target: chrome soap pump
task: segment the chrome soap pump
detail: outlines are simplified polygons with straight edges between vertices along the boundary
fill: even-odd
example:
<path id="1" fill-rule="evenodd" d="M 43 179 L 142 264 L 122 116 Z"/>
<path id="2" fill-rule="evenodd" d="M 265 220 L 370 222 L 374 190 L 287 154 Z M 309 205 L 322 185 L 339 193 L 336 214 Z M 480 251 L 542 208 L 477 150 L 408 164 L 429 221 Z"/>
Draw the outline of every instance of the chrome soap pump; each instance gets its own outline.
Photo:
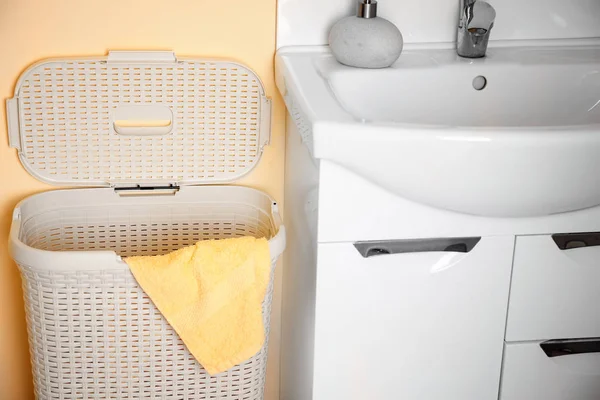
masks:
<path id="1" fill-rule="evenodd" d="M 329 43 L 332 53 L 339 62 L 345 65 L 361 68 L 383 68 L 391 66 L 400 56 L 403 46 L 403 37 L 398 28 L 391 22 L 377 16 L 377 0 L 359 0 L 358 5 L 357 15 L 344 18 L 336 23 L 332 28 L 329 35 Z"/>

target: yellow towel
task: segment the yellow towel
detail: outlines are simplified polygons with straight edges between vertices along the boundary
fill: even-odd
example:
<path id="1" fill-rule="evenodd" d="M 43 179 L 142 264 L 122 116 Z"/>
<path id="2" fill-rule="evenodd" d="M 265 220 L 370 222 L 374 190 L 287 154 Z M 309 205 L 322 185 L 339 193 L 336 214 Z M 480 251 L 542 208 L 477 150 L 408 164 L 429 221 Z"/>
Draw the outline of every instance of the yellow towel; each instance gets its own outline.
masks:
<path id="1" fill-rule="evenodd" d="M 253 356 L 262 348 L 265 338 L 262 314 L 262 305 L 270 278 L 270 258 L 268 240 L 250 237 L 201 241 L 193 246 L 187 247 L 162 256 L 151 256 L 131 257 L 125 260 L 140 285 L 206 371 L 212 375 L 225 371 Z"/>

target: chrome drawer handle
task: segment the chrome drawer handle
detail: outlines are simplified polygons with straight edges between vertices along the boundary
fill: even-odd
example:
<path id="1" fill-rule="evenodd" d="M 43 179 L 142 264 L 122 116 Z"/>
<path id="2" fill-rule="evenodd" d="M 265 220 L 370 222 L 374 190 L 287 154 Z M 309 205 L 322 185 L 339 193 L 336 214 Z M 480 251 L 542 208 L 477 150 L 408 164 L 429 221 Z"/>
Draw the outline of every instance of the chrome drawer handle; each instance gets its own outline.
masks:
<path id="1" fill-rule="evenodd" d="M 565 250 L 577 248 L 586 247 L 600 246 L 600 232 L 592 232 L 590 233 L 583 233 L 553 234 L 552 238 L 556 244 L 561 250 Z"/>
<path id="2" fill-rule="evenodd" d="M 600 353 L 600 338 L 590 338 L 586 339 L 571 339 L 551 340 L 541 343 L 540 346 L 548 357 L 555 357 L 578 354 Z"/>
<path id="3" fill-rule="evenodd" d="M 446 252 L 467 253 L 471 251 L 481 239 L 481 237 L 468 237 L 464 238 L 446 238 L 424 239 L 393 240 L 383 241 L 363 241 L 355 242 L 354 245 L 360 254 L 365 258 L 381 255 L 407 253 L 434 252 Z"/>

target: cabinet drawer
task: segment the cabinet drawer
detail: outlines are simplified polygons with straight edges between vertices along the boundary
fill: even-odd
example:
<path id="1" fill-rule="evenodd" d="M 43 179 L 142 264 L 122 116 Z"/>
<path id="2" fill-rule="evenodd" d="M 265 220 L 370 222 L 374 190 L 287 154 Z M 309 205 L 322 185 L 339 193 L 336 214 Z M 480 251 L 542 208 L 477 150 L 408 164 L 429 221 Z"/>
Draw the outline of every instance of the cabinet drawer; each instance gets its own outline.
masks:
<path id="1" fill-rule="evenodd" d="M 600 346 L 600 341 L 587 340 L 579 342 L 575 341 L 573 347 L 581 352 L 569 355 L 549 356 L 541 347 L 541 343 L 537 342 L 519 343 L 513 343 L 505 345 L 505 351 L 500 400 L 532 400 L 536 399 L 545 400 L 600 400 L 600 353 L 593 351 Z M 558 346 L 555 354 L 568 354 L 568 345 L 562 353 Z M 584 351 L 587 346 L 591 352 Z"/>
<path id="2" fill-rule="evenodd" d="M 558 338 L 600 337 L 600 313 L 597 308 L 600 303 L 600 248 L 592 236 L 539 236 L 517 237 L 511 288 L 506 341 L 544 340 Z M 582 245 L 585 240 L 589 246 L 564 250 L 559 247 Z M 600 241 L 600 234 L 596 238 Z"/>

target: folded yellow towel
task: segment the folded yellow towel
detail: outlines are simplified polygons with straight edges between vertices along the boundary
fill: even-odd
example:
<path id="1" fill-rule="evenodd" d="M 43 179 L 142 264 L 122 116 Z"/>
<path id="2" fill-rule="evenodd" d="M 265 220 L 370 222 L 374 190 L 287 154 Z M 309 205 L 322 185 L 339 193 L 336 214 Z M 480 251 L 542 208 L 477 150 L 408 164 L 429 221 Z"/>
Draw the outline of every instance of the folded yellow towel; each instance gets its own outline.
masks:
<path id="1" fill-rule="evenodd" d="M 268 240 L 249 237 L 219 240 L 201 241 L 196 244 L 161 256 L 130 257 L 125 260 L 140 285 L 206 371 L 212 375 L 225 371 L 255 355 L 262 348 L 265 338 L 262 313 L 262 305 L 270 278 L 270 258 Z"/>

